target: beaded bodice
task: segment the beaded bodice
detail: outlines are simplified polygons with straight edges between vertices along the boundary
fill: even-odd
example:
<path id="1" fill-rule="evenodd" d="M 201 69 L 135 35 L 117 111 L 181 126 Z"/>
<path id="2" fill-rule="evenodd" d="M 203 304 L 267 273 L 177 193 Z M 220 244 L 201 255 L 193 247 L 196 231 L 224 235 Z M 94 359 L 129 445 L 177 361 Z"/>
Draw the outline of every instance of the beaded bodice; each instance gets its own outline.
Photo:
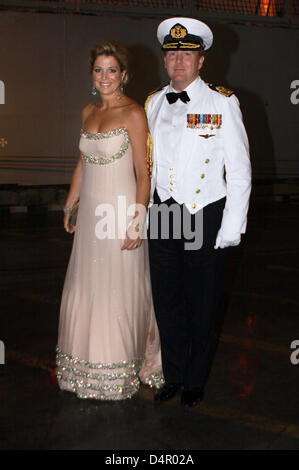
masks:
<path id="1" fill-rule="evenodd" d="M 124 156 L 129 146 L 130 141 L 128 132 L 125 128 L 121 127 L 110 131 L 99 133 L 89 133 L 82 129 L 81 128 L 80 135 L 81 136 L 79 146 L 83 161 L 90 163 L 102 165 L 110 164 Z"/>

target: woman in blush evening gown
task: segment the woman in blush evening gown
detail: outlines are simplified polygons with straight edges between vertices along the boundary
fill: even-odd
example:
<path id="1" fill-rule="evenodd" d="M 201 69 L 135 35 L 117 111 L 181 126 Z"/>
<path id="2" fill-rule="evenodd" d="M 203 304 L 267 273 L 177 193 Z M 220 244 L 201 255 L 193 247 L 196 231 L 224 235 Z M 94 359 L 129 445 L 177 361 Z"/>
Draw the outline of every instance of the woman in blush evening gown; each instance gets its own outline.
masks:
<path id="1" fill-rule="evenodd" d="M 153 308 L 148 258 L 147 240 L 142 235 L 150 184 L 146 158 L 147 122 L 143 108 L 123 93 L 123 87 L 128 78 L 127 50 L 115 41 L 106 41 L 94 46 L 90 52 L 90 68 L 93 84 L 93 94 L 99 93 L 101 99 L 95 104 L 89 104 L 82 110 L 82 127 L 79 144 L 80 154 L 72 179 L 64 210 L 64 226 L 67 231 L 74 232 L 74 240 L 64 285 L 60 310 L 58 341 L 56 351 L 56 372 L 59 388 L 74 393 L 80 398 L 90 398 L 102 400 L 120 400 L 130 398 L 138 391 L 141 382 L 159 388 L 163 383 L 159 336 Z M 79 205 L 76 226 L 70 229 L 69 220 L 71 209 L 79 198 Z"/>

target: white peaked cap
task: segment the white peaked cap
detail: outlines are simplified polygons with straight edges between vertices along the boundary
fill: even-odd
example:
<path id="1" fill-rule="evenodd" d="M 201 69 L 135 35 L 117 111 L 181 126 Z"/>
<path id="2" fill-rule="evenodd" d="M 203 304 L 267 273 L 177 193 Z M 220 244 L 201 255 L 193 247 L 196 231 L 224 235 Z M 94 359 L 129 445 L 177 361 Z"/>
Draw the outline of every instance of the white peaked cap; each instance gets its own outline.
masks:
<path id="1" fill-rule="evenodd" d="M 210 48 L 213 42 L 213 34 L 210 28 L 203 22 L 194 18 L 176 17 L 165 19 L 160 23 L 157 30 L 157 37 L 162 46 L 163 50 L 181 49 L 190 50 L 206 50 Z"/>

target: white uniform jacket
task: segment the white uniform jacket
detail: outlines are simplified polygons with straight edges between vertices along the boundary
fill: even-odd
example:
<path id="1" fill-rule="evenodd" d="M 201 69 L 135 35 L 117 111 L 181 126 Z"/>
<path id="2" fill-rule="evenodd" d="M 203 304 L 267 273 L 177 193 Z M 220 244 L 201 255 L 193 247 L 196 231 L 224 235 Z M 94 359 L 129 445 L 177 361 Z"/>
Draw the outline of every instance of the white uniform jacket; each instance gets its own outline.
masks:
<path id="1" fill-rule="evenodd" d="M 184 203 L 190 212 L 194 214 L 205 206 L 226 196 L 226 202 L 220 231 L 218 232 L 224 240 L 233 240 L 239 237 L 240 233 L 245 233 L 247 220 L 247 215 L 251 185 L 251 170 L 248 141 L 242 118 L 238 100 L 235 95 L 228 96 L 212 89 L 199 77 L 186 88 L 190 101 L 181 108 L 178 123 L 175 130 L 178 144 L 174 150 L 174 163 L 169 170 L 169 189 L 173 192 L 169 194 L 180 204 Z M 156 189 L 158 161 L 163 165 L 163 146 L 170 145 L 171 134 L 159 132 L 159 126 L 163 126 L 162 117 L 166 109 L 170 114 L 172 109 L 164 95 L 173 89 L 168 85 L 149 96 L 146 106 L 149 128 L 153 141 L 151 194 L 149 207 L 152 203 L 154 190 Z M 167 143 L 161 141 L 162 136 L 168 139 Z"/>

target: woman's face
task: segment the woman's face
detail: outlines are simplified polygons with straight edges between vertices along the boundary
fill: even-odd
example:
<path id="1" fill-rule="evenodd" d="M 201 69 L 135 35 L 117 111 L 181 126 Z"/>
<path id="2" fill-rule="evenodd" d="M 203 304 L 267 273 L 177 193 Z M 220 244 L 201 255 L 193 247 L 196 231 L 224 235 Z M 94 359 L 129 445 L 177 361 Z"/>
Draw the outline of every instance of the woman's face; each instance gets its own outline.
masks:
<path id="1" fill-rule="evenodd" d="M 125 74 L 124 70 L 121 74 L 120 67 L 115 57 L 102 54 L 97 57 L 95 61 L 93 66 L 92 77 L 94 85 L 101 95 L 109 95 L 119 91 L 120 84 L 121 80 Z"/>

